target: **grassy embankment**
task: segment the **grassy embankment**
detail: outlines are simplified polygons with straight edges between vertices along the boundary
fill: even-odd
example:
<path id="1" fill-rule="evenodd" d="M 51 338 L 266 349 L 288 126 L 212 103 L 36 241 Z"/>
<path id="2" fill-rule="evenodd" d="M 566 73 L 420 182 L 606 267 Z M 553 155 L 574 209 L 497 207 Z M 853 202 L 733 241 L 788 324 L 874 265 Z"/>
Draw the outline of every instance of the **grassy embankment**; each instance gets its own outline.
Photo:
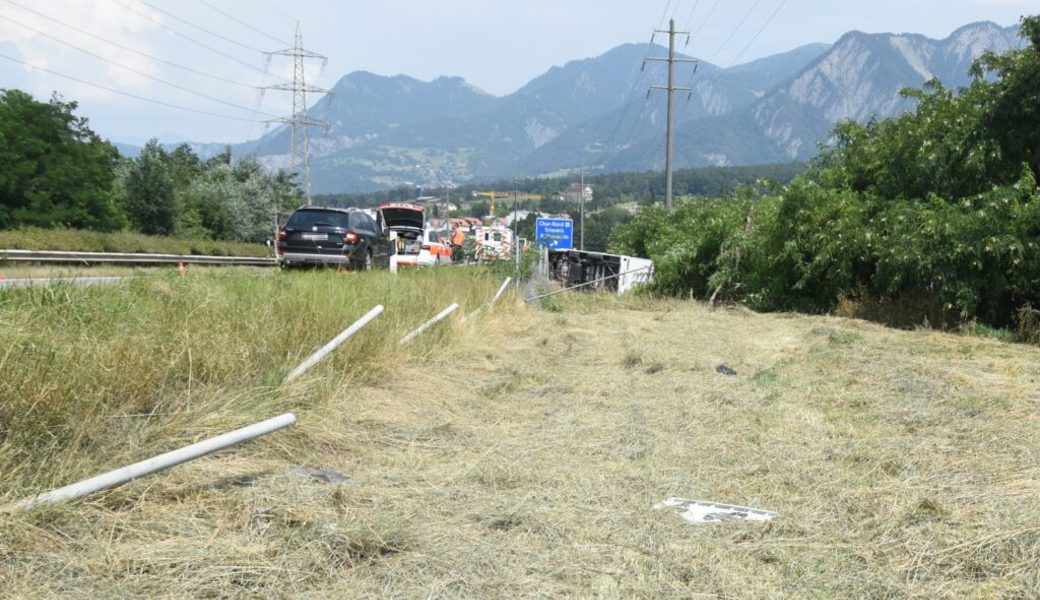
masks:
<path id="1" fill-rule="evenodd" d="M 29 227 L 21 229 L 0 230 L 0 249 L 39 250 L 93 252 L 145 253 L 193 255 L 240 256 L 269 256 L 270 250 L 263 245 L 209 240 L 197 240 L 145 235 L 131 232 L 104 233 L 92 231 L 69 229 L 46 229 Z"/>
<path id="2" fill-rule="evenodd" d="M 264 245 L 206 240 L 194 240 L 157 236 L 151 236 L 130 232 L 104 233 L 84 230 L 62 229 L 23 228 L 11 230 L 0 230 L 0 250 L 38 250 L 88 252 L 104 252 L 228 256 L 269 256 L 272 252 Z M 157 272 L 156 268 L 132 267 L 113 265 L 101 265 L 89 267 L 61 265 L 29 265 L 22 263 L 5 263 L 0 252 L 0 276 L 8 278 L 111 276 L 122 276 Z M 168 266 L 160 270 L 169 270 Z"/>
<path id="3" fill-rule="evenodd" d="M 9 596 L 93 595 L 192 596 L 436 597 L 599 596 L 610 597 L 795 596 L 1035 597 L 1040 590 L 1040 470 L 1037 348 L 925 331 L 901 332 L 853 320 L 709 310 L 696 303 L 572 295 L 553 303 L 554 313 L 520 306 L 508 296 L 494 312 L 465 324 L 452 322 L 405 351 L 395 347 L 400 334 L 457 298 L 470 309 L 493 293 L 498 281 L 461 268 L 404 274 L 295 273 L 272 278 L 243 275 L 140 281 L 112 288 L 0 291 L 0 395 L 5 401 L 0 462 L 1 500 L 9 501 L 282 411 L 298 412 L 297 428 L 73 504 L 0 517 L 0 587 Z M 671 495 L 743 504 L 780 512 L 773 523 L 693 526 L 651 505 Z M 388 312 L 320 367 L 294 384 L 280 388 L 280 377 L 341 328 L 380 301 Z M 353 478 L 355 484 L 336 488 L 289 474 L 295 465 L 333 468 Z M 721 362 L 738 371 L 733 378 L 715 372 Z"/>

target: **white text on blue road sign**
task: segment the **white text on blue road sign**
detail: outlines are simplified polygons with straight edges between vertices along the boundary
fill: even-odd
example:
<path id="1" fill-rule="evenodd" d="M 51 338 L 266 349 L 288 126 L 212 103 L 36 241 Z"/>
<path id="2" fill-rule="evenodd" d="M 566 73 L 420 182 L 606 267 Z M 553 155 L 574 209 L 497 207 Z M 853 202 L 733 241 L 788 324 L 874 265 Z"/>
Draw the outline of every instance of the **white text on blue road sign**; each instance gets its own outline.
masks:
<path id="1" fill-rule="evenodd" d="M 537 218 L 536 221 L 536 230 L 535 234 L 536 244 L 540 247 L 544 247 L 556 249 L 568 249 L 573 248 L 573 220 L 567 219 Z"/>

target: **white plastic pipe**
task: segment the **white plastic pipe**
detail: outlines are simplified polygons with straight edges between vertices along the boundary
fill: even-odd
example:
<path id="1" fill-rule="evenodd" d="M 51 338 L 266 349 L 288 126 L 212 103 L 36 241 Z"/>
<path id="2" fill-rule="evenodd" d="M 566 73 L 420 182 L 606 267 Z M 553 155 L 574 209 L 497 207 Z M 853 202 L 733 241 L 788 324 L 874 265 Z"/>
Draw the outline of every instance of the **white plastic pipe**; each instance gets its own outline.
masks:
<path id="1" fill-rule="evenodd" d="M 297 378 L 323 359 L 345 341 L 351 337 L 370 322 L 377 316 L 383 312 L 384 308 L 382 305 L 378 305 L 374 308 L 331 341 L 308 358 L 289 374 L 286 378 L 286 383 L 290 382 Z"/>
<path id="2" fill-rule="evenodd" d="M 465 316 L 461 322 L 465 322 L 475 317 L 482 312 L 485 307 L 493 306 L 498 299 L 502 295 L 512 279 L 511 277 L 507 277 L 493 298 L 489 301 L 487 305 L 482 306 L 475 311 Z"/>
<path id="3" fill-rule="evenodd" d="M 214 452 L 264 435 L 292 425 L 297 421 L 295 415 L 287 413 L 282 415 L 200 442 L 69 485 L 17 503 L 13 508 L 24 510 L 40 504 L 54 504 L 74 499 L 123 484 L 136 479 L 201 457 Z"/>
<path id="4" fill-rule="evenodd" d="M 511 281 L 512 277 L 507 277 L 491 301 L 489 302 L 489 306 L 493 306 L 504 292 L 507 287 Z"/>
<path id="5" fill-rule="evenodd" d="M 431 326 L 447 317 L 460 307 L 458 303 L 455 303 L 450 306 L 408 334 L 399 341 L 399 345 L 404 345 L 431 327 Z"/>

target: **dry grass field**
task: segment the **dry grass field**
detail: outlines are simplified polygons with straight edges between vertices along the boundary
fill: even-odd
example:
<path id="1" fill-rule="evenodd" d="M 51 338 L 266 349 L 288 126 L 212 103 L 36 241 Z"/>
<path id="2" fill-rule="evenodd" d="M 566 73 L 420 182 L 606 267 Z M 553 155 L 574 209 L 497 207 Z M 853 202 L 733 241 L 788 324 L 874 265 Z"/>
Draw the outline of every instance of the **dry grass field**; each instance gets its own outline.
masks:
<path id="1" fill-rule="evenodd" d="M 130 313 L 136 294 L 189 294 L 195 299 L 176 318 L 198 313 L 206 324 L 237 310 L 222 294 L 274 310 L 255 325 L 227 325 L 166 340 L 169 373 L 149 378 L 144 392 L 112 375 L 83 393 L 101 415 L 88 430 L 57 419 L 34 446 L 18 435 L 8 413 L 0 446 L 0 500 L 7 502 L 289 409 L 298 413 L 297 427 L 71 504 L 0 516 L 0 589 L 5 597 L 588 598 L 807 597 L 1031 598 L 1040 595 L 1040 349 L 928 331 L 897 331 L 855 320 L 710 309 L 698 303 L 576 294 L 533 308 L 507 296 L 492 312 L 462 324 L 457 318 L 404 350 L 395 346 L 398 337 L 426 313 L 453 294 L 440 291 L 388 301 L 387 318 L 333 359 L 285 388 L 277 379 L 320 343 L 320 329 L 295 340 L 265 320 L 293 309 L 281 288 L 306 285 L 306 309 L 328 305 L 338 323 L 360 315 L 364 301 L 390 288 L 380 274 L 372 292 L 349 311 L 344 296 L 323 297 L 324 275 L 303 274 L 298 281 L 239 284 L 154 282 L 109 292 L 107 302 Z M 26 301 L 0 298 L 0 328 L 9 347 L 53 333 L 72 356 L 99 335 L 141 336 L 123 343 L 145 349 L 163 340 L 116 325 L 99 332 L 89 319 L 33 317 Z M 780 513 L 773 522 L 694 525 L 652 505 L 671 496 L 747 505 Z M 163 388 L 166 400 L 105 410 L 104 389 L 118 387 L 130 397 Z M 294 467 L 332 469 L 351 478 L 342 486 L 292 474 Z M 462 302 L 468 311 L 493 292 L 498 282 L 480 279 Z M 18 351 L 0 349 L 0 367 L 37 375 Z M 185 348 L 216 353 L 224 340 L 225 359 L 180 357 Z M 21 411 L 48 399 L 23 388 Z M 83 364 L 123 355 L 79 353 Z M 82 302 L 105 291 L 66 291 Z M 352 368 L 359 348 L 366 351 L 365 368 Z M 732 377 L 715 371 L 721 363 L 737 371 Z M 428 273 L 415 286 L 432 290 Z M 292 317 L 307 328 L 314 315 Z"/>

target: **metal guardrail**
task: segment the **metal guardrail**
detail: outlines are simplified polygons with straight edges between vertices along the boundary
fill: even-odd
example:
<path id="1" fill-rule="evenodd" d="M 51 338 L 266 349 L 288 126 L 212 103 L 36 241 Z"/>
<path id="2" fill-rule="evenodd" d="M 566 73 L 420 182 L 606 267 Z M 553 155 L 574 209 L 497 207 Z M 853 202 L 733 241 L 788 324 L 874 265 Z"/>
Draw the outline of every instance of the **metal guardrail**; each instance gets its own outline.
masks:
<path id="1" fill-rule="evenodd" d="M 238 266 L 263 266 L 272 267 L 277 264 L 273 257 L 244 257 L 222 256 L 154 254 L 92 252 L 43 251 L 23 250 L 0 250 L 0 262 L 78 264 L 82 265 L 105 264 L 125 264 L 140 265 L 175 264 Z"/>

